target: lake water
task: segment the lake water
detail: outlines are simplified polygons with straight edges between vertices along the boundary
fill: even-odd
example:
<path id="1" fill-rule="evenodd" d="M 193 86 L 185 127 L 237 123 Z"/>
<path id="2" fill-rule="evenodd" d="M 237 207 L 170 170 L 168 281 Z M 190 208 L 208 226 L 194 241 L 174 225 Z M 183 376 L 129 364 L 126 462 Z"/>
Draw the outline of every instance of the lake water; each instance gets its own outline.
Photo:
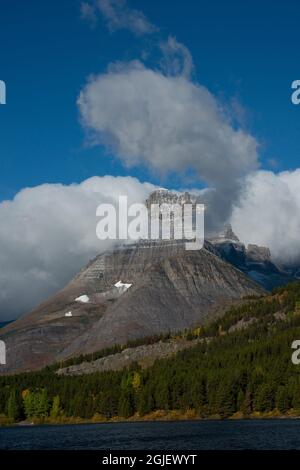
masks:
<path id="1" fill-rule="evenodd" d="M 110 450 L 204 450 L 271 449 L 300 449 L 300 420 L 259 420 L 215 421 L 206 421 L 117 423 L 51 426 L 35 426 L 0 428 L 0 449 L 53 449 Z"/>

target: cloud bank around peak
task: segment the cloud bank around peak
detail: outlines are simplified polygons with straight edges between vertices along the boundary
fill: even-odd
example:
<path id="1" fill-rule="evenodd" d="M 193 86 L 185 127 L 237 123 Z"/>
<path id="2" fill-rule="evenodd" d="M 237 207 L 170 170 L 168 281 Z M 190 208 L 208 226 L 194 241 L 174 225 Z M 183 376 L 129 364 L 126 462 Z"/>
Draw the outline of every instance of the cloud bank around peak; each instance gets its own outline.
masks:
<path id="1" fill-rule="evenodd" d="M 258 143 L 254 137 L 240 128 L 235 128 L 217 100 L 208 89 L 183 75 L 167 75 L 160 71 L 147 68 L 139 61 L 129 63 L 109 68 L 107 72 L 91 78 L 79 95 L 78 104 L 83 125 L 93 135 L 94 143 L 105 145 L 128 166 L 145 165 L 164 174 L 173 172 L 182 173 L 188 170 L 193 170 L 196 177 L 221 194 L 220 201 L 224 201 L 224 219 L 228 216 L 232 201 L 237 196 L 239 179 L 258 168 Z"/>
<path id="2" fill-rule="evenodd" d="M 93 177 L 78 184 L 67 185 L 57 184 L 44 184 L 36 187 L 22 189 L 13 200 L 0 202 L 0 220 L 6 221 L 0 225 L 0 263 L 1 267 L 0 280 L 0 321 L 11 319 L 29 310 L 65 285 L 90 259 L 100 252 L 113 246 L 114 242 L 110 240 L 102 241 L 96 237 L 96 225 L 99 220 L 96 216 L 96 207 L 103 202 L 116 203 L 119 195 L 128 195 L 128 203 L 141 202 L 156 188 L 148 183 L 142 183 L 131 177 L 121 177 L 106 176 L 102 177 Z"/>
<path id="3" fill-rule="evenodd" d="M 300 195 L 299 191 L 300 185 L 300 168 L 293 171 L 287 171 L 276 174 L 270 171 L 259 171 L 252 174 L 247 177 L 240 199 L 236 202 L 231 219 L 231 222 L 237 234 L 245 243 L 254 243 L 269 247 L 274 258 L 280 262 L 286 264 L 299 264 L 300 260 L 300 240 L 299 236 L 300 230 Z"/>
<path id="4" fill-rule="evenodd" d="M 81 92 L 77 102 L 82 122 L 92 143 L 105 146 L 127 166 L 145 166 L 162 175 L 174 174 L 182 176 L 195 174 L 195 181 L 204 183 L 209 190 L 205 192 L 205 202 L 208 208 L 207 227 L 209 231 L 217 231 L 231 214 L 233 202 L 238 198 L 244 176 L 259 168 L 258 143 L 254 137 L 242 127 L 240 120 L 241 106 L 223 106 L 207 88 L 193 80 L 194 70 L 193 58 L 189 49 L 171 34 L 165 40 L 160 32 L 155 36 L 151 46 L 160 51 L 160 57 L 156 57 L 157 66 L 147 67 L 139 60 L 109 64 L 106 72 L 90 78 L 87 84 Z M 158 32 L 158 28 L 150 23 L 142 12 L 132 9 L 126 0 L 95 0 L 81 5 L 82 15 L 94 25 L 95 16 L 102 15 L 111 31 L 124 28 L 140 36 Z"/>
<path id="5" fill-rule="evenodd" d="M 269 246 L 275 259 L 288 263 L 300 262 L 300 245 L 298 238 L 300 227 L 300 198 L 297 191 L 300 186 L 300 169 L 290 172 L 276 173 L 259 170 L 258 141 L 244 129 L 244 113 L 240 103 L 234 100 L 230 109 L 224 107 L 209 90 L 192 79 L 194 69 L 193 58 L 188 48 L 171 35 L 164 41 L 158 33 L 156 40 L 162 56 L 155 69 L 149 69 L 139 61 L 109 66 L 107 72 L 91 78 L 78 97 L 78 105 L 83 125 L 92 135 L 94 143 L 106 146 L 128 166 L 145 165 L 157 172 L 182 174 L 191 170 L 207 187 L 200 194 L 207 207 L 206 232 L 217 230 L 229 219 L 243 242 Z M 140 36 L 157 32 L 157 28 L 149 23 L 142 13 L 130 9 L 125 0 L 99 0 L 93 3 L 96 11 L 105 17 L 110 31 L 125 28 Z M 137 18 L 141 20 L 139 30 L 134 25 Z M 87 8 L 87 14 L 93 22 L 91 11 Z"/>

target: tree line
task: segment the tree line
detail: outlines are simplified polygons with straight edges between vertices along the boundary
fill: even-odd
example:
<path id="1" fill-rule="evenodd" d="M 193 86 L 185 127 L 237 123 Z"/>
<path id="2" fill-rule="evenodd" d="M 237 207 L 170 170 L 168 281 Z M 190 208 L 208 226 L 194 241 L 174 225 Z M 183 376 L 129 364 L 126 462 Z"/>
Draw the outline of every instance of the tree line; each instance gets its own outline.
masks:
<path id="1" fill-rule="evenodd" d="M 194 410 L 197 416 L 204 418 L 214 416 L 226 418 L 238 412 L 245 417 L 258 413 L 278 412 L 285 415 L 290 410 L 300 414 L 300 366 L 293 365 L 291 359 L 291 344 L 296 339 L 300 339 L 300 283 L 294 283 L 284 288 L 278 289 L 271 296 L 250 300 L 244 305 L 230 308 L 224 316 L 208 325 L 181 333 L 186 339 L 203 337 L 203 341 L 193 348 L 184 350 L 169 358 L 157 360 L 152 367 L 144 369 L 137 364 L 121 371 L 109 371 L 79 376 L 56 375 L 56 367 L 48 367 L 36 372 L 0 377 L 0 413 L 15 421 L 23 419 L 73 417 L 88 419 L 99 416 L 109 419 L 116 417 L 129 418 L 136 414 L 143 416 L 158 410 Z M 248 322 L 246 329 L 237 327 L 241 321 Z"/>

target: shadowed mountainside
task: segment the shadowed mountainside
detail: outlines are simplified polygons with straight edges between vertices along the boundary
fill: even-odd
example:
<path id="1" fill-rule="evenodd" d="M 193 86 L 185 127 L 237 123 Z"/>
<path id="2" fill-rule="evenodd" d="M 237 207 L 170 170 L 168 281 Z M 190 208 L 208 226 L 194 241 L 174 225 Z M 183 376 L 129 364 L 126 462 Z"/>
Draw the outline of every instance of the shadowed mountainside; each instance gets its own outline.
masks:
<path id="1" fill-rule="evenodd" d="M 139 243 L 99 255 L 91 262 L 60 292 L 39 306 L 32 312 L 1 330 L 0 338 L 6 342 L 7 350 L 7 365 L 1 367 L 1 372 L 7 373 L 35 369 L 71 356 L 94 351 L 116 344 L 123 344 L 134 339 L 170 331 L 177 331 L 197 325 L 218 314 L 232 301 L 246 296 L 263 294 L 263 290 L 244 274 L 216 255 L 212 244 L 206 243 L 205 248 L 199 251 L 185 251 L 183 242 Z M 119 282 L 133 284 L 126 290 L 120 290 L 114 285 Z M 75 301 L 81 297 L 86 301 Z"/>

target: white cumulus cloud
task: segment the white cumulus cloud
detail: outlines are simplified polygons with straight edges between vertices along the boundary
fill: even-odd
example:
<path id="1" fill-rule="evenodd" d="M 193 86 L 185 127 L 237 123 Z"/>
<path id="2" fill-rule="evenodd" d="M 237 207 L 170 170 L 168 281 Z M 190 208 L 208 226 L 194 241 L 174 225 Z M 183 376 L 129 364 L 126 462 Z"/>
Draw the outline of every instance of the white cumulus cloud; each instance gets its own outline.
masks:
<path id="1" fill-rule="evenodd" d="M 23 189 L 12 200 L 0 202 L 0 263 L 1 267 L 0 278 L 0 320 L 6 320 L 28 311 L 38 303 L 64 286 L 71 278 L 91 257 L 112 246 L 112 241 L 100 241 L 96 236 L 96 225 L 99 220 L 96 216 L 96 208 L 101 203 L 110 202 L 116 204 L 120 195 L 128 195 L 128 203 L 143 202 L 150 192 L 155 189 L 153 185 L 139 182 L 136 178 L 106 176 L 90 178 L 79 184 L 66 185 L 58 184 L 44 184 L 36 187 Z"/>
<path id="2" fill-rule="evenodd" d="M 270 171 L 259 171 L 252 174 L 247 177 L 241 198 L 236 204 L 231 219 L 232 224 L 239 237 L 246 243 L 254 243 L 270 247 L 274 259 L 287 264 L 300 263 L 300 194 L 299 190 L 300 186 L 300 169 L 293 171 L 287 171 L 276 174 Z"/>
<path id="3" fill-rule="evenodd" d="M 130 63 L 111 66 L 106 73 L 91 77 L 77 100 L 84 126 L 93 133 L 94 142 L 106 145 L 128 166 L 144 164 L 163 173 L 177 172 L 182 173 L 188 170 L 194 170 L 195 176 L 216 190 L 209 194 L 210 203 L 213 207 L 211 212 L 218 211 L 218 218 L 226 219 L 230 213 L 232 201 L 236 199 L 239 189 L 239 179 L 258 167 L 257 142 L 254 137 L 240 128 L 236 128 L 232 125 L 222 107 L 208 89 L 201 85 L 195 83 L 183 76 L 166 76 L 162 72 L 147 68 L 137 60 Z"/>

